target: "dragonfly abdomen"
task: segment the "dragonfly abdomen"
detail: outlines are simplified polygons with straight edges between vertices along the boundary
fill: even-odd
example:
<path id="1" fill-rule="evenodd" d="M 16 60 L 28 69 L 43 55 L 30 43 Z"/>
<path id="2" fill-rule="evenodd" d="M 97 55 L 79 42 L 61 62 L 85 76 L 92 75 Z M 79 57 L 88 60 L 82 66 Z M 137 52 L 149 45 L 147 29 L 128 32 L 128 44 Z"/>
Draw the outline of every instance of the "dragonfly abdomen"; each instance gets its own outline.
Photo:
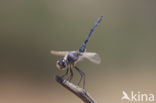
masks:
<path id="1" fill-rule="evenodd" d="M 98 24 L 99 22 L 100 24 L 100 20 L 101 21 L 103 16 L 100 16 L 97 20 L 96 22 L 91 29 L 86 39 L 81 46 L 79 50 L 79 52 L 84 52 L 86 48 L 86 45 L 94 30 Z"/>

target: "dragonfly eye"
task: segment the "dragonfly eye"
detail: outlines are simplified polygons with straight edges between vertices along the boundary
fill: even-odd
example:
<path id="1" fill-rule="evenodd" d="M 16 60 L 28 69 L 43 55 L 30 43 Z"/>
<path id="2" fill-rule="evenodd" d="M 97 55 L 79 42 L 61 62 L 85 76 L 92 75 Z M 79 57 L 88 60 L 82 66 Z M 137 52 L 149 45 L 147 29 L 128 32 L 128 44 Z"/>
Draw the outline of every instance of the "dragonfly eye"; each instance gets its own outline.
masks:
<path id="1" fill-rule="evenodd" d="M 64 59 L 61 59 L 57 61 L 56 65 L 58 69 L 62 70 L 66 69 L 67 65 Z"/>

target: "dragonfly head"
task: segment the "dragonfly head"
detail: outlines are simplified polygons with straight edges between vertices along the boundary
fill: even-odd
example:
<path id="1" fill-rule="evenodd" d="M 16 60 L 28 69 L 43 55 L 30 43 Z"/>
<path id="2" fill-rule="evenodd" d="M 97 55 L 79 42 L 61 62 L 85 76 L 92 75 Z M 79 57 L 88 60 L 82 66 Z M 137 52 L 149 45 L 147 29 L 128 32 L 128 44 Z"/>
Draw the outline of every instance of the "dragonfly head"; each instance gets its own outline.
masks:
<path id="1" fill-rule="evenodd" d="M 61 59 L 56 62 L 56 67 L 60 70 L 65 70 L 67 68 L 67 64 L 65 60 L 63 59 Z"/>

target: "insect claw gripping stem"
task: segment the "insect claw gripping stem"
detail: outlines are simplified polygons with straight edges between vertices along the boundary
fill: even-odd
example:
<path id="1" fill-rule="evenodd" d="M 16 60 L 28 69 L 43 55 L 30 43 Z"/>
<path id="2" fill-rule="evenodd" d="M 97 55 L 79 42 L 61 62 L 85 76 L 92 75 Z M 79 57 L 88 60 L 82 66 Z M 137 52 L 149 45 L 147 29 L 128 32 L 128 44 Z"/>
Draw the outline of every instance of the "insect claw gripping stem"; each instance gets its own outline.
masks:
<path id="1" fill-rule="evenodd" d="M 85 87 L 85 73 L 81 71 L 78 67 L 75 66 L 75 68 L 79 73 L 81 77 L 78 83 L 78 87 L 79 86 L 82 79 L 83 79 L 83 90 Z"/>
<path id="2" fill-rule="evenodd" d="M 99 22 L 100 24 L 100 20 L 101 21 L 103 16 L 100 16 L 97 20 L 96 22 L 91 29 L 87 37 L 81 46 L 79 50 L 79 52 L 84 52 L 86 48 L 86 45 L 88 41 L 94 30 L 98 25 Z"/>

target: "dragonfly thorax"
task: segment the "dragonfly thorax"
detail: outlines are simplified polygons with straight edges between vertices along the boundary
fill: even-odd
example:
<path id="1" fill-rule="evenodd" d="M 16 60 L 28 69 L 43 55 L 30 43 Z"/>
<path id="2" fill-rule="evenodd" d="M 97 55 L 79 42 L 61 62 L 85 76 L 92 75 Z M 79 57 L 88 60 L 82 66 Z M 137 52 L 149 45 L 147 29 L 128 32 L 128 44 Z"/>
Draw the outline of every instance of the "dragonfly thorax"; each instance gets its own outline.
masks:
<path id="1" fill-rule="evenodd" d="M 64 58 L 67 60 L 67 62 L 71 64 L 77 61 L 82 54 L 78 51 L 72 51 L 68 53 L 67 57 Z"/>

